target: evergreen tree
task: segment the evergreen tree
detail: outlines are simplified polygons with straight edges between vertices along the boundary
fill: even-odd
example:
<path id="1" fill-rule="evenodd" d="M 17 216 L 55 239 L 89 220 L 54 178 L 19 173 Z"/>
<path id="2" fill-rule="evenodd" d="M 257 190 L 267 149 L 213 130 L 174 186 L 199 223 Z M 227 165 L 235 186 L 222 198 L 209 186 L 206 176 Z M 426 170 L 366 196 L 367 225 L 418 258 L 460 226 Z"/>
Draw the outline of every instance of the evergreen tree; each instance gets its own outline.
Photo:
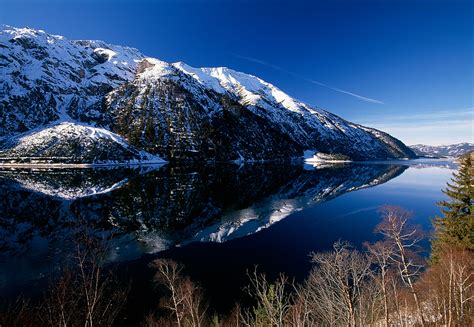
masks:
<path id="1" fill-rule="evenodd" d="M 474 191 L 473 178 L 473 171 L 474 151 L 464 156 L 459 160 L 460 167 L 451 180 L 451 183 L 447 182 L 447 188 L 442 192 L 449 197 L 449 200 L 439 202 L 443 216 L 436 218 L 434 222 L 435 232 L 432 244 L 433 249 L 432 254 L 434 260 L 436 261 L 438 255 L 442 249 L 443 245 L 450 244 L 457 244 L 470 250 L 474 250 L 474 210 L 473 195 Z"/>

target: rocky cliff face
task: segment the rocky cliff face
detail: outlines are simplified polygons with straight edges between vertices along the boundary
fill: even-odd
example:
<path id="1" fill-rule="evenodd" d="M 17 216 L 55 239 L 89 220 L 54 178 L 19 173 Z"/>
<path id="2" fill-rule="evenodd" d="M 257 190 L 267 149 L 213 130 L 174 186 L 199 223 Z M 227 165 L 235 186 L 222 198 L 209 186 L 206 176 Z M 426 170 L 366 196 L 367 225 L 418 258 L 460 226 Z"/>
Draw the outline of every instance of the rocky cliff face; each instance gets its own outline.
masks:
<path id="1" fill-rule="evenodd" d="M 101 41 L 73 41 L 41 31 L 3 26 L 0 30 L 0 130 L 1 157 L 19 154 L 26 156 L 40 156 L 48 151 L 38 151 L 38 146 L 23 145 L 20 152 L 11 148 L 20 146 L 18 140 L 46 128 L 61 129 L 56 126 L 65 123 L 92 128 L 105 128 L 116 134 L 138 151 L 145 151 L 168 160 L 256 160 L 285 159 L 303 155 L 303 150 L 312 150 L 356 160 L 414 157 L 414 153 L 401 142 L 382 132 L 351 123 L 324 110 L 311 107 L 292 98 L 274 86 L 256 77 L 226 68 L 193 68 L 183 63 L 170 64 L 151 58 L 147 58 L 135 49 L 107 44 Z M 95 150 L 121 147 L 116 144 L 111 147 L 106 146 L 94 146 L 94 156 L 76 155 L 77 160 L 92 161 L 110 156 L 112 151 Z M 69 157 L 73 151 L 56 147 L 55 157 Z M 63 139 L 62 133 L 56 133 L 56 139 Z M 123 155 L 120 151 L 111 161 Z M 137 156 L 126 156 L 123 160 L 128 160 Z M 49 145 L 52 139 L 44 138 Z M 47 145 L 39 148 L 51 148 Z"/>

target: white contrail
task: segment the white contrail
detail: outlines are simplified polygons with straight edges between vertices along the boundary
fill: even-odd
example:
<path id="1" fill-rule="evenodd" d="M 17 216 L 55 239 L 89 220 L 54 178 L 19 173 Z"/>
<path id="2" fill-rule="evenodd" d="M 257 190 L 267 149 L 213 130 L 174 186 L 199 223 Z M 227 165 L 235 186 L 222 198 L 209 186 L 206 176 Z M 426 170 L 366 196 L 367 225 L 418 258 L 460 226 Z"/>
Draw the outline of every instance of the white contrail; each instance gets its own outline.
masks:
<path id="1" fill-rule="evenodd" d="M 381 101 L 363 96 L 347 91 L 334 87 L 328 85 L 314 80 L 309 79 L 301 75 L 278 66 L 255 58 L 244 56 L 234 53 L 231 54 L 238 58 L 266 66 L 293 76 L 303 80 L 307 82 L 319 85 L 324 87 L 344 94 L 349 95 L 364 101 L 377 104 L 385 104 Z"/>

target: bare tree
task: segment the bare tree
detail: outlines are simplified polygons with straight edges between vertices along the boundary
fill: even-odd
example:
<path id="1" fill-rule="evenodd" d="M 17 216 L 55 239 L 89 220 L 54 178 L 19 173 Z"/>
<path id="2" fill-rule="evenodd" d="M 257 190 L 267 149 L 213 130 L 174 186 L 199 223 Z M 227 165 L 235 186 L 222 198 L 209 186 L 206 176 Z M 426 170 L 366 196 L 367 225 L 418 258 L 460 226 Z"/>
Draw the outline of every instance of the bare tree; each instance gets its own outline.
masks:
<path id="1" fill-rule="evenodd" d="M 277 327 L 284 326 L 290 306 L 290 298 L 286 292 L 286 288 L 288 285 L 288 280 L 284 275 L 280 275 L 274 283 L 270 283 L 264 274 L 258 274 L 256 268 L 249 276 L 250 280 L 250 284 L 247 290 L 250 296 L 254 298 L 258 303 L 250 310 L 244 310 L 241 315 L 241 321 L 246 326 L 275 326 Z"/>
<path id="2" fill-rule="evenodd" d="M 80 230 L 75 241 L 75 248 L 73 253 L 63 265 L 57 277 L 52 277 L 43 301 L 39 303 L 33 303 L 29 301 L 21 301 L 7 313 L 4 320 L 2 316 L 4 312 L 0 312 L 0 326 L 83 326 L 87 327 L 98 326 L 111 326 L 116 320 L 127 299 L 128 289 L 117 281 L 111 269 L 107 269 L 105 265 L 105 259 L 107 252 L 105 240 L 96 238 Z"/>
<path id="3" fill-rule="evenodd" d="M 473 313 L 472 304 L 474 300 L 474 255 L 466 249 L 456 245 L 444 245 L 444 248 L 438 250 L 438 259 L 423 276 L 420 287 L 427 295 L 427 299 L 428 307 L 433 308 L 432 316 L 441 317 L 441 323 L 447 326 L 469 326 L 473 324 L 472 317 Z"/>
<path id="4" fill-rule="evenodd" d="M 178 327 L 187 326 L 200 327 L 206 319 L 207 309 L 207 305 L 203 300 L 202 292 L 201 288 L 195 285 L 188 277 L 183 275 L 183 266 L 171 260 L 163 259 L 159 259 L 152 262 L 151 266 L 157 270 L 155 277 L 155 281 L 164 286 L 169 292 L 169 298 L 163 302 L 163 306 L 172 312 L 175 318 L 176 323 Z"/>
<path id="5" fill-rule="evenodd" d="M 45 314 L 43 318 L 47 321 L 49 325 L 56 325 L 65 327 L 71 325 L 72 321 L 77 320 L 77 307 L 78 309 L 80 299 L 75 295 L 76 291 L 70 288 L 74 283 L 74 273 L 66 267 L 63 271 L 62 276 L 57 280 L 50 283 L 49 293 L 44 304 L 44 308 Z"/>
<path id="6" fill-rule="evenodd" d="M 423 265 L 418 263 L 416 259 L 415 250 L 419 242 L 422 238 L 421 228 L 409 224 L 409 219 L 413 216 L 410 212 L 400 207 L 392 206 L 385 206 L 381 208 L 382 222 L 376 226 L 376 230 L 383 235 L 387 243 L 393 246 L 394 250 L 390 258 L 396 265 L 402 281 L 410 290 L 414 299 L 420 321 L 424 327 L 425 321 L 422 308 L 418 294 L 414 285 L 415 281 L 422 271 Z"/>
<path id="7" fill-rule="evenodd" d="M 23 327 L 36 327 L 45 325 L 41 321 L 39 316 L 37 308 L 27 299 L 20 297 L 14 302 L 6 304 L 2 303 L 0 311 L 0 326 Z M 3 307 L 4 304 L 7 307 Z"/>
<path id="8" fill-rule="evenodd" d="M 196 327 L 201 327 L 206 318 L 207 310 L 208 308 L 206 303 L 204 302 L 201 288 L 195 285 L 189 278 L 190 277 L 185 277 L 182 282 L 181 286 L 183 294 L 185 311 L 188 315 L 190 321 L 190 325 Z"/>
<path id="9" fill-rule="evenodd" d="M 157 274 L 155 276 L 155 281 L 160 283 L 164 285 L 170 292 L 170 299 L 169 304 L 165 304 L 166 308 L 172 311 L 175 316 L 178 327 L 182 327 L 182 321 L 184 314 L 184 295 L 179 289 L 182 276 L 181 277 L 181 272 L 184 267 L 171 260 L 161 259 L 152 262 L 151 266 L 157 270 Z"/>
<path id="10" fill-rule="evenodd" d="M 228 314 L 222 317 L 220 317 L 220 320 L 218 324 L 214 324 L 214 326 L 233 327 L 239 327 L 243 325 L 241 318 L 242 316 L 242 309 L 239 303 L 238 303 L 234 305 L 234 306 Z"/>
<path id="11" fill-rule="evenodd" d="M 313 316 L 311 308 L 313 302 L 311 296 L 304 285 L 295 285 L 293 292 L 293 302 L 288 313 L 288 320 L 291 326 L 300 327 L 309 326 L 313 325 L 312 320 Z"/>
<path id="12" fill-rule="evenodd" d="M 402 283 L 398 275 L 398 271 L 389 270 L 389 272 L 387 275 L 387 282 L 389 286 L 387 289 L 388 291 L 389 297 L 392 301 L 393 306 L 391 312 L 395 311 L 395 320 L 398 320 L 398 325 L 404 326 L 402 312 L 402 308 L 400 290 L 402 286 L 401 283 Z"/>
<path id="13" fill-rule="evenodd" d="M 82 325 L 87 327 L 98 326 L 108 326 L 113 324 L 126 301 L 128 290 L 117 281 L 111 270 L 105 269 L 105 260 L 107 253 L 107 247 L 103 239 L 96 238 L 84 232 L 79 232 L 75 244 L 75 250 L 70 262 L 65 265 L 59 278 L 50 282 L 50 287 L 43 304 L 39 309 L 41 319 L 48 325 L 61 326 Z"/>
<path id="14" fill-rule="evenodd" d="M 389 316 L 389 306 L 388 302 L 389 298 L 389 282 L 388 273 L 389 273 L 391 257 L 394 255 L 394 248 L 392 243 L 385 241 L 379 241 L 373 244 L 366 244 L 367 249 L 372 260 L 370 261 L 376 262 L 379 274 L 378 275 L 379 278 L 376 278 L 382 294 L 384 307 L 384 316 L 385 326 L 387 327 L 390 325 Z"/>
<path id="15" fill-rule="evenodd" d="M 306 302 L 311 303 L 310 314 L 312 323 L 327 326 L 335 326 L 340 325 L 351 326 L 362 325 L 364 305 L 361 301 L 364 294 L 364 289 L 370 278 L 370 262 L 365 254 L 353 249 L 347 243 L 339 242 L 334 243 L 334 250 L 330 252 L 313 254 L 312 259 L 316 266 L 310 274 L 305 284 Z"/>
<path id="16" fill-rule="evenodd" d="M 86 305 L 88 325 L 85 326 L 104 325 L 109 325 L 113 323 L 122 307 L 125 303 L 128 291 L 128 287 L 120 286 L 112 272 L 104 269 L 107 252 L 107 248 L 101 239 L 97 240 L 96 239 L 86 238 L 84 242 L 89 242 L 82 246 L 78 246 L 76 259 L 79 270 L 79 283 L 83 288 L 82 298 L 84 299 Z"/>
<path id="17" fill-rule="evenodd" d="M 454 283 L 453 284 L 453 288 L 454 296 L 458 305 L 458 322 L 461 327 L 468 326 L 469 323 L 473 323 L 472 319 L 474 296 L 474 277 L 473 273 L 474 269 L 474 261 L 473 254 L 465 249 L 460 250 L 453 247 L 451 247 L 446 250 L 444 255 L 448 257 L 448 261 L 450 264 L 450 268 L 452 271 Z"/>

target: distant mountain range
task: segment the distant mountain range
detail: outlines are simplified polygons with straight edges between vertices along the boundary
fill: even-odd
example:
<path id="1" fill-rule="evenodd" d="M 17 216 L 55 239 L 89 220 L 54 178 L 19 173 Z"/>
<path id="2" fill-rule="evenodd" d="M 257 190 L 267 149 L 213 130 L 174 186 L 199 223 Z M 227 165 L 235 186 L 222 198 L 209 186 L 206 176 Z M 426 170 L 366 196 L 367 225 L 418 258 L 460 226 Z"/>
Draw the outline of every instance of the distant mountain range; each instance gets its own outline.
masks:
<path id="1" fill-rule="evenodd" d="M 0 26 L 0 163 L 82 163 L 155 162 L 178 160 L 219 161 L 243 161 L 280 160 L 303 156 L 304 151 L 333 155 L 339 159 L 368 160 L 403 158 L 414 158 L 416 154 L 400 141 L 381 131 L 349 122 L 320 108 L 315 108 L 294 99 L 276 87 L 256 77 L 226 68 L 193 68 L 181 62 L 171 64 L 145 56 L 136 49 L 108 44 L 101 41 L 72 41 L 40 30 Z"/>
<path id="2" fill-rule="evenodd" d="M 474 143 L 460 143 L 458 144 L 447 145 L 433 146 L 420 144 L 414 145 L 409 146 L 418 156 L 435 157 L 459 157 L 471 151 L 474 151 Z"/>

